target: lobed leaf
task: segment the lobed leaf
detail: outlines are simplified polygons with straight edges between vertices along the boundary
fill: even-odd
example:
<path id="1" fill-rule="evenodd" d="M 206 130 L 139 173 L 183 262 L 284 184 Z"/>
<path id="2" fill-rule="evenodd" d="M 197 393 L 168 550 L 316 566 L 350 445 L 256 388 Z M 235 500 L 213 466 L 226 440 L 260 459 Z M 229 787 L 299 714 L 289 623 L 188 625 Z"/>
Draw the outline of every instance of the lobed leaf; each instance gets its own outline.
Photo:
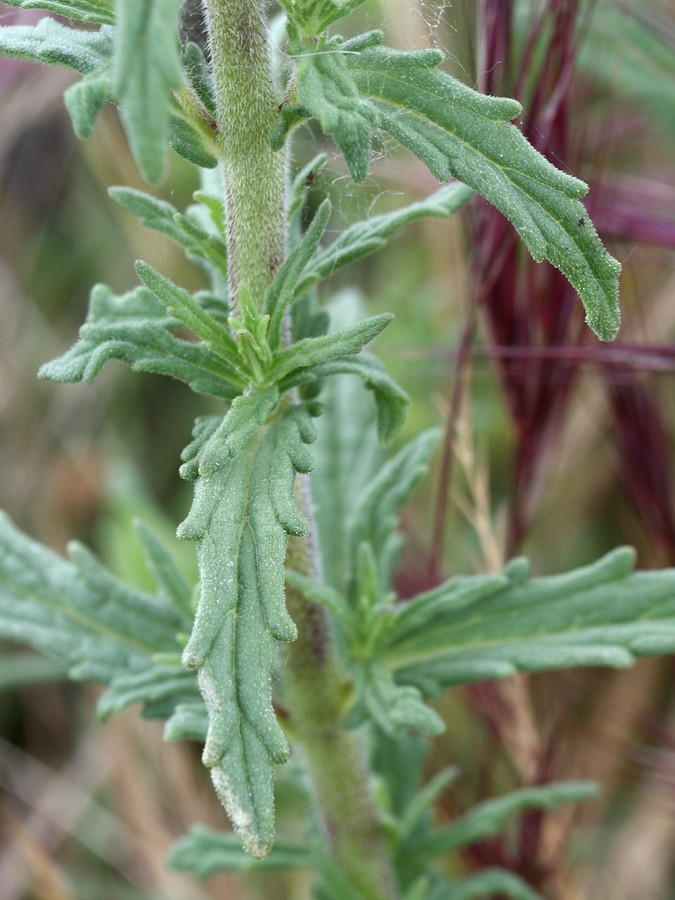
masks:
<path id="1" fill-rule="evenodd" d="M 420 857 L 428 860 L 450 853 L 475 842 L 498 834 L 513 816 L 529 810 L 548 810 L 567 803 L 577 803 L 596 796 L 599 790 L 593 782 L 569 781 L 540 786 L 526 787 L 503 796 L 479 803 L 450 824 L 437 829 L 421 840 L 416 840 L 412 837 L 409 852 L 415 855 L 417 863 Z"/>
<path id="2" fill-rule="evenodd" d="M 92 382 L 109 359 L 122 360 L 134 370 L 166 375 L 183 381 L 196 391 L 229 401 L 239 394 L 245 382 L 239 372 L 220 356 L 210 352 L 204 343 L 195 343 L 178 338 L 172 332 L 180 326 L 178 320 L 166 314 L 165 310 L 149 290 L 142 287 L 118 297 L 106 285 L 97 285 L 92 290 L 87 318 L 80 330 L 79 339 L 71 349 L 56 359 L 43 365 L 39 371 L 39 377 L 62 382 Z"/>
<path id="3" fill-rule="evenodd" d="M 619 327 L 618 288 L 619 263 L 606 252 L 579 198 L 588 190 L 584 183 L 554 167 L 528 143 L 520 131 L 511 122 L 522 110 L 516 101 L 482 95 L 436 68 L 443 56 L 435 50 L 401 52 L 380 46 L 382 33 L 372 32 L 350 41 L 335 37 L 319 50 L 292 44 L 290 50 L 296 57 L 295 88 L 298 102 L 283 110 L 275 140 L 281 142 L 285 131 L 304 116 L 315 116 L 325 133 L 334 136 L 356 181 L 364 180 L 368 171 L 372 128 L 385 131 L 417 155 L 441 182 L 453 176 L 489 200 L 510 220 L 537 262 L 546 258 L 570 280 L 584 302 L 588 323 L 602 340 L 610 340 Z"/>
<path id="4" fill-rule="evenodd" d="M 438 442 L 439 434 L 437 430 L 428 430 L 409 443 L 382 467 L 356 505 L 349 533 L 350 554 L 353 572 L 361 544 L 368 542 L 372 547 L 379 572 L 381 594 L 385 594 L 390 589 L 394 571 L 394 566 L 400 543 L 395 531 L 399 512 L 403 505 L 409 498 L 429 464 L 430 458 Z"/>
<path id="5" fill-rule="evenodd" d="M 313 461 L 303 446 L 315 436 L 305 407 L 290 407 L 273 413 L 279 396 L 274 388 L 236 398 L 225 419 L 212 418 L 198 422 L 193 443 L 186 449 L 183 474 L 198 478 L 192 510 L 178 531 L 180 537 L 196 540 L 202 588 L 194 628 L 183 655 L 184 665 L 198 670 L 198 680 L 210 719 L 203 759 L 211 770 L 214 785 L 246 850 L 254 857 L 264 857 L 272 845 L 274 822 L 273 791 L 274 764 L 287 760 L 287 742 L 276 720 L 271 703 L 271 677 L 277 640 L 293 640 L 297 631 L 284 606 L 284 568 L 287 534 L 304 534 L 308 525 L 293 501 L 295 472 L 309 470 Z"/>
<path id="6" fill-rule="evenodd" d="M 146 706 L 146 715 L 151 718 L 164 717 L 163 713 L 148 715 L 147 710 L 167 700 L 171 709 L 182 703 L 199 696 L 194 673 L 185 671 L 178 666 L 156 664 L 140 672 L 118 675 L 112 680 L 108 689 L 99 699 L 97 706 L 97 714 L 103 721 L 133 704 L 143 702 Z"/>
<path id="7" fill-rule="evenodd" d="M 164 234 L 180 246 L 189 258 L 206 270 L 209 275 L 216 276 L 226 283 L 228 270 L 226 243 L 218 235 L 208 232 L 188 216 L 181 214 L 172 204 L 154 197 L 140 190 L 122 187 L 110 187 L 108 192 L 112 199 L 138 219 L 146 227 Z"/>
<path id="8" fill-rule="evenodd" d="M 439 189 L 427 199 L 414 203 L 392 212 L 370 217 L 353 225 L 341 233 L 334 242 L 314 255 L 305 269 L 303 279 L 298 289 L 298 293 L 304 292 L 312 284 L 331 275 L 339 268 L 349 263 L 383 247 L 389 237 L 413 222 L 425 217 L 447 218 L 459 210 L 473 195 L 474 191 L 462 184 L 454 184 Z"/>
<path id="9" fill-rule="evenodd" d="M 301 339 L 290 346 L 279 350 L 275 355 L 270 374 L 276 381 L 282 384 L 298 376 L 301 370 L 327 363 L 345 356 L 356 355 L 386 327 L 393 318 L 391 314 L 383 313 L 336 332 L 314 338 Z"/>
<path id="10" fill-rule="evenodd" d="M 359 376 L 367 389 L 373 392 L 376 404 L 378 433 L 383 444 L 389 444 L 403 425 L 410 400 L 406 393 L 386 372 L 378 358 L 366 352 L 362 352 L 357 356 L 345 357 L 331 360 L 294 372 L 281 382 L 282 387 L 310 384 L 329 377 L 349 374 Z"/>
<path id="11" fill-rule="evenodd" d="M 71 85 L 64 93 L 64 101 L 71 118 L 76 136 L 85 139 L 92 135 L 99 114 L 104 105 L 110 98 L 112 87 L 109 69 L 93 71 L 84 76 L 82 80 Z"/>
<path id="12" fill-rule="evenodd" d="M 321 36 L 332 23 L 347 15 L 365 1 L 363 0 L 280 0 L 280 4 L 287 14 L 289 22 L 289 30 L 298 31 L 308 38 Z"/>
<path id="13" fill-rule="evenodd" d="M 263 869 L 272 870 L 293 870 L 312 867 L 311 852 L 306 846 L 290 841 L 278 840 L 268 856 L 263 860 L 254 860 L 243 852 L 238 838 L 231 833 L 217 832 L 202 826 L 197 825 L 192 827 L 188 834 L 173 844 L 166 864 L 171 868 L 193 872 L 200 879 L 221 871 L 246 871 Z"/>
<path id="14" fill-rule="evenodd" d="M 71 19 L 75 19 L 88 24 L 94 24 L 111 25 L 115 23 L 115 18 L 112 0 L 3 0 L 7 5 L 24 9 L 42 9 Z"/>
<path id="15" fill-rule="evenodd" d="M 439 604 L 437 613 L 414 625 L 409 619 L 408 628 L 394 628 L 386 643 L 385 656 L 400 680 L 418 684 L 454 685 L 515 674 L 584 665 L 627 667 L 639 656 L 672 652 L 675 647 L 675 570 L 632 572 L 634 552 L 625 548 L 612 552 L 594 564 L 563 575 L 522 580 L 522 571 L 501 589 L 493 582 L 484 593 L 465 594 L 460 603 Z M 429 602 L 429 593 L 410 603 L 411 612 Z M 465 591 L 471 579 L 463 579 Z"/>
<path id="16" fill-rule="evenodd" d="M 118 581 L 83 547 L 74 543 L 70 545 L 70 561 L 64 559 L 21 533 L 4 514 L 0 514 L 0 637 L 29 644 L 68 668 L 71 678 L 111 684 L 118 678 L 135 678 L 150 673 L 154 666 L 153 654 L 177 651 L 176 635 L 186 629 L 186 620 L 180 617 L 161 594 L 153 597 Z"/>
<path id="17" fill-rule="evenodd" d="M 163 736 L 165 741 L 188 740 L 197 741 L 203 744 L 206 740 L 208 729 L 208 715 L 201 696 L 198 702 L 178 703 L 170 717 L 166 720 Z"/>
<path id="18" fill-rule="evenodd" d="M 179 11 L 183 0 L 116 0 L 117 25 L 115 32 L 113 60 L 113 86 L 134 158 L 144 178 L 151 183 L 155 183 L 162 177 L 169 129 L 171 94 L 183 81 L 178 40 Z"/>
<path id="19" fill-rule="evenodd" d="M 353 726 L 364 720 L 369 720 L 392 738 L 398 737 L 407 729 L 426 735 L 436 735 L 445 731 L 445 723 L 431 708 L 424 703 L 421 693 L 413 685 L 397 685 L 391 672 L 383 663 L 376 660 L 367 665 L 360 667 L 357 674 L 357 705 L 351 710 L 346 724 Z"/>
<path id="20" fill-rule="evenodd" d="M 35 62 L 73 69 L 82 75 L 100 71 L 108 65 L 112 54 L 113 29 L 106 25 L 94 31 L 71 28 L 60 23 L 50 17 L 45 17 L 33 26 L 8 26 L 0 27 L 0 52 L 1 56 L 26 59 Z"/>

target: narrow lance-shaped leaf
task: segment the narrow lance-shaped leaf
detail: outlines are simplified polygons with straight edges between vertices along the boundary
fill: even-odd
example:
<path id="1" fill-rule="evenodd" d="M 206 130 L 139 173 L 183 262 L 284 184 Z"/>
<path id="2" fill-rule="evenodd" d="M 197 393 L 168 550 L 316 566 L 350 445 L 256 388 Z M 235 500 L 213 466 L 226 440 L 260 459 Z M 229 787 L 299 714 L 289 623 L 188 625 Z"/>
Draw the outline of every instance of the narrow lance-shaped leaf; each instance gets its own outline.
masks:
<path id="1" fill-rule="evenodd" d="M 485 801 L 471 808 L 452 823 L 437 829 L 420 840 L 416 840 L 414 835 L 411 836 L 409 851 L 419 864 L 419 858 L 430 859 L 447 854 L 482 839 L 498 834 L 512 817 L 525 811 L 551 809 L 564 804 L 581 802 L 597 795 L 598 789 L 594 782 L 571 781 L 524 788 L 494 799 Z M 407 852 L 403 848 L 402 857 Z"/>
<path id="2" fill-rule="evenodd" d="M 304 368 L 323 364 L 345 356 L 357 355 L 371 341 L 380 334 L 393 318 L 393 314 L 383 313 L 336 332 L 314 338 L 305 338 L 276 353 L 270 374 L 278 381 L 292 377 L 294 373 Z"/>
<path id="3" fill-rule="evenodd" d="M 372 128 L 387 132 L 415 153 L 441 182 L 453 176 L 487 198 L 510 220 L 536 260 L 549 259 L 568 279 L 583 299 L 589 324 L 602 340 L 612 339 L 619 325 L 617 280 L 621 265 L 606 252 L 579 198 L 587 192 L 586 184 L 555 168 L 531 146 L 511 121 L 522 112 L 517 101 L 481 95 L 437 68 L 443 55 L 435 49 L 405 53 L 378 46 L 382 34 L 373 32 L 348 41 L 333 37 L 318 53 L 300 44 L 291 48 L 296 55 L 296 102 L 283 110 L 275 140 L 280 143 L 285 129 L 306 114 L 316 117 L 325 133 L 334 135 L 356 181 L 364 179 L 368 170 Z"/>
<path id="4" fill-rule="evenodd" d="M 122 116 L 132 152 L 142 174 L 149 183 L 156 183 L 163 173 L 168 134 L 171 92 L 182 84 L 182 76 L 178 38 L 178 20 L 182 0 L 116 0 L 117 26 L 115 32 L 113 64 L 113 83 L 115 96 L 121 107 Z"/>
<path id="5" fill-rule="evenodd" d="M 623 667 L 631 665 L 635 657 L 675 651 L 675 570 L 633 573 L 634 552 L 624 547 L 606 556 L 593 565 L 562 575 L 525 580 L 519 566 L 513 567 L 512 582 L 499 590 L 492 584 L 488 593 L 471 598 L 465 595 L 461 602 L 437 607 L 437 614 L 401 629 L 394 624 L 384 654 L 400 680 L 422 685 L 425 681 L 446 686 L 511 675 L 519 671 L 530 672 L 584 665 Z M 401 608 L 401 616 L 425 601 L 424 597 Z"/>
<path id="6" fill-rule="evenodd" d="M 458 183 L 448 186 L 442 187 L 425 200 L 410 204 L 400 209 L 359 221 L 342 232 L 335 241 L 315 254 L 305 269 L 298 293 L 302 292 L 321 279 L 329 276 L 337 269 L 353 261 L 382 248 L 390 237 L 413 222 L 426 217 L 448 218 L 460 209 L 475 193 L 472 189 L 463 184 Z"/>
<path id="7" fill-rule="evenodd" d="M 284 595 L 284 568 L 287 534 L 304 534 L 308 525 L 293 501 L 295 472 L 310 470 L 312 460 L 303 445 L 315 436 L 305 407 L 291 407 L 270 417 L 277 403 L 278 393 L 272 389 L 236 399 L 225 419 L 201 421 L 195 439 L 186 452 L 183 474 L 198 478 L 192 510 L 178 531 L 181 537 L 196 540 L 202 588 L 194 629 L 184 652 L 184 665 L 198 670 L 198 681 L 208 710 L 209 724 L 203 759 L 210 770 L 217 791 L 248 853 L 263 858 L 272 844 L 274 823 L 273 796 L 274 764 L 284 762 L 288 754 L 287 742 L 276 720 L 271 703 L 271 674 L 275 656 L 275 640 L 293 640 L 297 631 L 286 610 Z"/>
<path id="8" fill-rule="evenodd" d="M 431 455 L 438 443 L 439 433 L 435 430 L 428 430 L 410 442 L 395 456 L 385 464 L 364 493 L 354 512 L 349 537 L 351 548 L 352 567 L 355 567 L 360 545 L 365 542 L 370 543 L 376 558 L 381 581 L 380 589 L 383 594 L 390 589 L 394 565 L 400 542 L 395 530 L 399 511 L 409 498 L 428 466 Z"/>

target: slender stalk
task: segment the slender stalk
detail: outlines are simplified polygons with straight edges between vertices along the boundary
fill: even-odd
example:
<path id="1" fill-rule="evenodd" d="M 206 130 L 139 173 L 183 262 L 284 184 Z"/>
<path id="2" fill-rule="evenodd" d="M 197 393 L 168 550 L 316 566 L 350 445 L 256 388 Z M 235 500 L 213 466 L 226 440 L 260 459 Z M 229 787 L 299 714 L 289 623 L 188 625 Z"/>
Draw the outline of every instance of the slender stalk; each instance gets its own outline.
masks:
<path id="1" fill-rule="evenodd" d="M 341 725 L 346 697 L 347 682 L 338 658 L 325 608 L 307 601 L 299 592 L 289 588 L 287 592 L 288 609 L 298 628 L 299 635 L 295 643 L 283 647 L 284 701 L 288 707 L 291 731 L 300 745 L 311 778 L 314 797 L 328 845 L 345 878 L 364 900 L 394 900 L 399 895 L 389 855 L 377 817 L 369 777 L 365 748 L 358 732 L 345 730 Z M 315 528 L 311 525 L 308 539 L 290 538 L 288 562 L 295 570 L 314 577 L 318 576 L 314 541 Z M 298 503 L 310 512 L 309 483 L 304 481 L 305 492 L 298 491 Z"/>
<path id="2" fill-rule="evenodd" d="M 245 284 L 260 309 L 266 287 L 285 258 L 285 192 L 286 186 L 285 153 L 271 151 L 270 139 L 278 103 L 271 80 L 268 40 L 260 3 L 255 0 L 202 0 L 208 29 L 217 104 L 217 119 L 228 227 L 231 301 L 236 304 L 240 287 Z"/>
<path id="3" fill-rule="evenodd" d="M 285 257 L 285 202 L 286 168 L 284 152 L 271 152 L 269 145 L 276 103 L 270 72 L 268 44 L 260 0 L 203 0 L 209 36 L 218 110 L 219 139 L 228 222 L 232 301 L 244 284 L 260 304 L 266 288 Z M 284 696 L 292 732 L 303 751 L 328 845 L 343 876 L 363 900 L 395 900 L 398 892 L 386 845 L 376 815 L 365 752 L 359 734 L 341 729 L 346 680 L 338 659 L 325 609 L 310 603 L 298 592 L 288 591 L 288 606 L 300 633 L 297 640 L 283 649 Z M 319 580 L 320 576 L 312 532 L 306 542 L 290 538 L 289 553 L 294 568 Z M 311 522 L 311 499 L 307 482 L 298 497 Z"/>

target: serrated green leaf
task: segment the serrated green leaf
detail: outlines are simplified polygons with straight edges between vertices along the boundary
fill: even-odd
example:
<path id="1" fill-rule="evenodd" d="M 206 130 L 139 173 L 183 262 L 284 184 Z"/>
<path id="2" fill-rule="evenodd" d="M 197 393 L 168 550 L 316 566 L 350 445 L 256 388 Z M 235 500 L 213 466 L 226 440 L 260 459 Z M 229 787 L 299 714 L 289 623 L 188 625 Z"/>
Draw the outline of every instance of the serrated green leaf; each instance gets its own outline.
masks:
<path id="1" fill-rule="evenodd" d="M 525 811 L 551 809 L 563 804 L 581 802 L 597 795 L 598 787 L 593 782 L 570 781 L 520 789 L 499 798 L 487 800 L 473 807 L 454 822 L 436 830 L 421 840 L 411 839 L 409 852 L 419 858 L 430 859 L 450 853 L 479 840 L 498 834 L 510 818 Z"/>
<path id="2" fill-rule="evenodd" d="M 143 176 L 149 183 L 156 183 L 163 174 L 168 134 L 171 94 L 182 82 L 178 36 L 179 12 L 183 0 L 117 0 L 115 5 L 117 20 L 114 43 L 113 66 L 114 92 L 120 107 L 131 150 Z"/>
<path id="3" fill-rule="evenodd" d="M 70 86 L 64 93 L 64 101 L 71 118 L 76 136 L 85 139 L 90 137 L 101 109 L 110 98 L 112 86 L 110 75 L 108 71 L 96 71 L 87 75 L 80 81 Z"/>
<path id="4" fill-rule="evenodd" d="M 300 106 L 318 121 L 324 133 L 333 136 L 348 163 L 353 179 L 358 182 L 363 181 L 367 176 L 370 164 L 372 135 L 373 128 L 379 126 L 379 116 L 374 105 L 367 101 L 362 100 L 355 82 L 349 71 L 345 53 L 331 52 L 332 48 L 315 52 L 301 48 L 296 57 L 296 89 Z"/>
<path id="5" fill-rule="evenodd" d="M 279 394 L 273 389 L 238 398 L 223 421 L 205 420 L 198 424 L 196 438 L 185 453 L 188 474 L 200 473 L 190 514 L 179 529 L 180 537 L 196 540 L 202 587 L 194 628 L 183 656 L 185 666 L 198 669 L 198 679 L 210 719 L 203 759 L 212 772 L 213 783 L 248 853 L 263 858 L 272 844 L 274 823 L 273 794 L 274 764 L 284 762 L 288 754 L 287 742 L 275 718 L 271 703 L 271 672 L 274 664 L 276 640 L 292 641 L 297 631 L 284 606 L 284 568 L 287 534 L 304 534 L 308 525 L 293 500 L 295 472 L 309 470 L 312 461 L 303 445 L 315 437 L 308 414 L 304 407 L 291 407 L 270 418 Z"/>
<path id="6" fill-rule="evenodd" d="M 189 621 L 193 620 L 194 612 L 192 601 L 192 585 L 178 567 L 174 558 L 149 527 L 142 522 L 136 522 L 136 530 L 142 547 L 148 570 L 162 593 L 178 612 Z"/>
<path id="7" fill-rule="evenodd" d="M 246 383 L 243 377 L 220 357 L 210 352 L 204 344 L 181 340 L 171 333 L 180 326 L 178 320 L 166 315 L 165 310 L 148 289 L 140 288 L 118 297 L 106 285 L 98 285 L 92 290 L 88 315 L 74 346 L 60 357 L 43 365 L 39 371 L 39 377 L 62 382 L 93 381 L 109 359 L 122 360 L 134 370 L 166 375 L 183 381 L 196 391 L 227 401 L 232 400 Z"/>
<path id="8" fill-rule="evenodd" d="M 98 700 L 96 709 L 98 717 L 103 721 L 133 704 L 142 702 L 149 705 L 162 703 L 168 700 L 171 708 L 198 695 L 196 679 L 194 673 L 185 671 L 178 666 L 155 665 L 139 673 L 120 675 L 114 678 L 105 692 Z M 151 718 L 164 717 L 164 711 L 158 715 L 150 715 Z"/>
<path id="9" fill-rule="evenodd" d="M 288 307 L 298 295 L 298 285 L 307 266 L 315 255 L 331 214 L 331 202 L 326 198 L 317 211 L 310 226 L 291 252 L 275 277 L 265 296 L 265 311 L 270 317 L 269 336 L 270 346 L 275 350 L 281 343 L 283 318 Z"/>
<path id="10" fill-rule="evenodd" d="M 107 191 L 113 200 L 137 218 L 146 227 L 164 234 L 178 244 L 185 252 L 188 258 L 200 265 L 212 276 L 217 274 L 221 282 L 226 282 L 228 269 L 226 244 L 218 235 L 208 232 L 188 216 L 181 214 L 172 204 L 154 197 L 142 191 L 124 187 L 111 187 Z"/>
<path id="11" fill-rule="evenodd" d="M 291 841 L 278 840 L 268 856 L 263 860 L 253 860 L 242 851 L 238 838 L 231 833 L 216 832 L 203 826 L 196 825 L 192 828 L 188 834 L 175 842 L 170 851 L 167 863 L 170 868 L 192 872 L 201 879 L 220 871 L 246 871 L 263 869 L 272 870 L 292 870 L 312 867 L 311 850 L 305 846 Z"/>
<path id="12" fill-rule="evenodd" d="M 289 21 L 289 30 L 299 30 L 306 38 L 319 37 L 334 22 L 350 13 L 366 0 L 280 0 L 280 4 L 287 14 Z"/>
<path id="13" fill-rule="evenodd" d="M 430 458 L 438 442 L 439 434 L 437 430 L 428 430 L 409 443 L 394 457 L 385 464 L 364 493 L 355 509 L 349 534 L 350 552 L 353 569 L 361 546 L 364 542 L 372 545 L 380 576 L 380 593 L 385 595 L 390 589 L 399 542 L 395 532 L 398 514 L 428 467 Z"/>
<path id="14" fill-rule="evenodd" d="M 3 0 L 7 5 L 23 9 L 40 9 L 55 13 L 71 19 L 75 19 L 90 24 L 113 25 L 115 20 L 112 0 Z"/>
<path id="15" fill-rule="evenodd" d="M 351 226 L 341 233 L 333 243 L 317 252 L 306 267 L 302 281 L 298 288 L 298 293 L 304 292 L 312 284 L 331 275 L 339 268 L 383 247 L 389 237 L 413 222 L 426 217 L 448 218 L 460 209 L 475 193 L 472 189 L 463 184 L 454 184 L 449 186 L 442 187 L 425 200 L 414 203 L 392 212 L 370 217 Z"/>
<path id="16" fill-rule="evenodd" d="M 369 343 L 388 325 L 393 318 L 391 314 L 383 313 L 336 332 L 314 338 L 303 339 L 277 352 L 269 375 L 282 385 L 286 379 L 291 380 L 302 369 L 323 364 L 339 358 L 358 354 Z"/>
<path id="17" fill-rule="evenodd" d="M 34 26 L 10 26 L 0 27 L 0 52 L 2 56 L 26 59 L 31 61 L 73 69 L 83 75 L 98 71 L 106 67 L 111 58 L 113 29 L 108 26 L 104 26 L 95 31 L 70 28 L 49 17 L 45 17 Z"/>
<path id="18" fill-rule="evenodd" d="M 283 388 L 306 384 L 334 376 L 350 374 L 359 376 L 368 390 L 372 391 L 375 399 L 377 414 L 377 427 L 380 439 L 384 445 L 389 444 L 404 423 L 410 399 L 406 393 L 386 372 L 380 360 L 365 351 L 356 356 L 335 359 L 294 372 L 280 383 Z"/>
<path id="19" fill-rule="evenodd" d="M 219 359 L 219 364 L 233 372 L 233 379 L 237 380 L 237 375 L 246 377 L 247 373 L 234 340 L 218 318 L 214 317 L 201 306 L 197 298 L 142 261 L 138 261 L 135 266 L 139 278 L 171 315 L 176 317 L 201 338 Z"/>
<path id="20" fill-rule="evenodd" d="M 609 554 L 594 564 L 563 575 L 519 581 L 443 610 L 406 635 L 401 632 L 385 651 L 386 658 L 396 669 L 400 680 L 418 684 L 422 678 L 447 686 L 514 674 L 584 665 L 623 667 L 631 665 L 637 656 L 672 652 L 675 647 L 675 570 L 632 572 L 634 553 L 625 547 Z"/>
<path id="21" fill-rule="evenodd" d="M 179 703 L 175 708 L 172 714 L 166 721 L 163 734 L 164 740 L 168 741 L 187 740 L 197 741 L 203 744 L 206 740 L 208 729 L 208 715 L 204 704 L 200 697 L 199 701 L 188 703 Z"/>
<path id="22" fill-rule="evenodd" d="M 368 718 L 390 737 L 397 737 L 408 729 L 426 735 L 437 735 L 445 730 L 445 723 L 430 707 L 425 704 L 419 690 L 409 685 L 397 685 L 390 670 L 382 662 L 374 661 L 368 665 L 361 667 L 357 677 L 357 686 L 358 696 L 357 705 L 351 713 L 347 725 L 356 725 L 363 719 Z"/>
<path id="23" fill-rule="evenodd" d="M 6 639 L 27 643 L 68 667 L 70 677 L 109 684 L 117 677 L 145 671 L 152 667 L 152 654 L 159 652 L 171 652 L 177 650 L 176 635 L 187 626 L 161 596 L 152 597 L 118 581 L 98 563 L 88 551 L 76 543 L 70 546 L 70 561 L 64 559 L 22 534 L 5 515 L 0 513 L 0 636 Z"/>
<path id="24" fill-rule="evenodd" d="M 405 53 L 378 46 L 379 32 L 350 41 L 334 38 L 317 52 L 301 47 L 291 49 L 297 54 L 296 73 L 297 113 L 316 117 L 325 133 L 334 135 L 356 181 L 367 175 L 372 127 L 376 127 L 390 134 L 418 156 L 441 182 L 453 176 L 488 199 L 510 220 L 536 260 L 547 259 L 569 279 L 584 302 L 588 323 L 602 340 L 612 339 L 619 327 L 618 286 L 619 263 L 606 252 L 579 198 L 588 190 L 584 183 L 555 168 L 531 146 L 511 121 L 522 111 L 516 101 L 482 95 L 436 68 L 442 57 L 435 49 Z"/>

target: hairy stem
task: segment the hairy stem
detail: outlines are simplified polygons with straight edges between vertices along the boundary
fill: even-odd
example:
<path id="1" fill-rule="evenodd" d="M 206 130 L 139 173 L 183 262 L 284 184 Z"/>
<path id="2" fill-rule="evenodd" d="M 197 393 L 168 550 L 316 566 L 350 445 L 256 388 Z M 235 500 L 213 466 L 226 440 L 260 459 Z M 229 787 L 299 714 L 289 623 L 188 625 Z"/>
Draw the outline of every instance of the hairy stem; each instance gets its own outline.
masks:
<path id="1" fill-rule="evenodd" d="M 299 591 L 287 588 L 287 605 L 300 634 L 295 642 L 283 647 L 284 699 L 288 709 L 291 733 L 300 744 L 311 779 L 314 797 L 328 845 L 345 878 L 364 900 L 396 900 L 398 891 L 388 852 L 377 817 L 369 777 L 365 748 L 358 732 L 345 730 L 341 725 L 346 698 L 347 682 L 338 658 L 325 608 L 309 602 Z M 311 526 L 308 539 L 289 538 L 288 565 L 294 569 L 313 578 L 319 576 L 313 530 Z M 312 522 L 309 484 L 306 480 L 298 494 L 298 500 Z"/>
<path id="2" fill-rule="evenodd" d="M 286 216 L 285 211 L 286 166 L 284 152 L 271 152 L 269 145 L 276 104 L 270 73 L 268 44 L 260 0 L 203 0 L 215 79 L 221 159 L 228 222 L 232 301 L 236 302 L 238 290 L 245 284 L 260 306 L 264 292 L 285 257 Z M 346 679 L 339 663 L 326 610 L 308 602 L 302 595 L 289 590 L 288 605 L 300 633 L 297 640 L 283 649 L 284 696 L 291 726 L 305 758 L 329 848 L 344 877 L 365 900 L 395 900 L 398 893 L 382 831 L 377 820 L 363 743 L 357 733 L 344 731 L 341 726 Z M 294 568 L 315 579 L 321 578 L 311 532 L 308 540 L 289 539 L 289 553 Z M 307 482 L 299 500 L 311 522 L 311 499 Z"/>
<path id="3" fill-rule="evenodd" d="M 270 136 L 275 123 L 277 100 L 270 74 L 269 46 L 260 3 L 255 0 L 203 0 L 208 31 L 217 102 L 217 120 L 228 224 L 231 300 L 236 307 L 240 287 L 245 284 L 260 309 L 264 292 L 285 257 L 285 153 L 270 150 Z"/>

